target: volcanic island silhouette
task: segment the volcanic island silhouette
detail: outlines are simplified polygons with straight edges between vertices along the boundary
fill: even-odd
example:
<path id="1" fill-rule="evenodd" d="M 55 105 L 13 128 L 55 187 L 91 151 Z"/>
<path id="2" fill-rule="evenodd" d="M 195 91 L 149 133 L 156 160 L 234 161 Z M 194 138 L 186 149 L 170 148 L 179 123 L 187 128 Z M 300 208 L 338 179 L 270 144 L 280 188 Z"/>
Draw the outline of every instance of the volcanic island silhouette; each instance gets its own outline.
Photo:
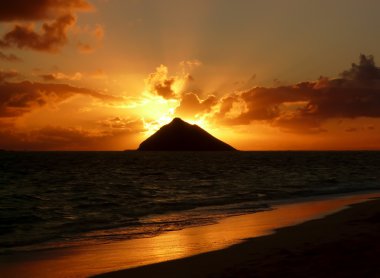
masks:
<path id="1" fill-rule="evenodd" d="M 155 133 L 141 143 L 138 149 L 140 151 L 236 151 L 236 149 L 224 142 L 216 138 L 198 126 L 190 124 L 179 118 L 175 118 L 168 124 L 163 126 Z"/>

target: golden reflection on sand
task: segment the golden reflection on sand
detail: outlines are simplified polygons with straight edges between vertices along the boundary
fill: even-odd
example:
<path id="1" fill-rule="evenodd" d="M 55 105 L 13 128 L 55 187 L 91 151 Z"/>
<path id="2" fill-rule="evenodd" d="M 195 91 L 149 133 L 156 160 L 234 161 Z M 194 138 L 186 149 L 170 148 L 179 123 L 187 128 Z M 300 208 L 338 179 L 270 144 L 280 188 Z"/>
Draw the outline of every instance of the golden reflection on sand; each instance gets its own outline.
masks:
<path id="1" fill-rule="evenodd" d="M 275 206 L 274 210 L 226 218 L 213 225 L 189 228 L 179 231 L 167 232 L 155 237 L 129 240 L 106 244 L 95 244 L 91 246 L 73 247 L 50 251 L 27 253 L 5 257 L 0 257 L 0 277 L 37 277 L 41 278 L 50 277 L 87 277 L 91 275 L 160 262 L 189 256 L 209 251 L 221 249 L 246 239 L 272 233 L 274 229 L 301 223 L 309 219 L 319 218 L 337 211 L 350 204 L 361 202 L 373 197 L 379 197 L 380 194 L 362 194 L 364 195 L 348 196 L 325 200 L 321 200 Z"/>

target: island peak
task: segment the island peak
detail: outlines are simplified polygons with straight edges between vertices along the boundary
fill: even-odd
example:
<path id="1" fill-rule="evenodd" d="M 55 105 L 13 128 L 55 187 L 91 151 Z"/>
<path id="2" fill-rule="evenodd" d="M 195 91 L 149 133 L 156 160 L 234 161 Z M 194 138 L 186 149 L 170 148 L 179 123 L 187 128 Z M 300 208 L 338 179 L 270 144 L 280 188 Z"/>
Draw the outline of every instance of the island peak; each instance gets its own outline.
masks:
<path id="1" fill-rule="evenodd" d="M 170 123 L 163 126 L 155 133 L 140 144 L 138 150 L 143 151 L 234 151 L 235 149 L 231 146 L 216 138 L 197 125 L 193 125 L 186 122 L 180 118 L 174 118 Z"/>

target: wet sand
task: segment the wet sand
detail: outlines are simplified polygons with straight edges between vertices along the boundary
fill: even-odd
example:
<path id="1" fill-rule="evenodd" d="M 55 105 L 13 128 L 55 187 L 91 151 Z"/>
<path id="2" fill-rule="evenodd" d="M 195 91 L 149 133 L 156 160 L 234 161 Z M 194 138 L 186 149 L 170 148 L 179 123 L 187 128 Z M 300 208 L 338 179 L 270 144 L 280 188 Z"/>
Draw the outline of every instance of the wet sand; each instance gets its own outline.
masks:
<path id="1" fill-rule="evenodd" d="M 285 277 L 330 277 L 375 277 L 380 273 L 377 264 L 380 247 L 379 242 L 380 200 L 368 201 L 369 198 L 380 197 L 380 193 L 333 197 L 322 200 L 311 200 L 274 206 L 274 210 L 226 218 L 216 224 L 163 233 L 155 237 L 108 243 L 95 243 L 90 245 L 71 247 L 42 251 L 24 252 L 0 256 L 0 277 L 40 277 L 87 277 L 104 273 L 98 277 Z M 356 204 L 348 209 L 340 211 L 351 204 Z"/>
<path id="2" fill-rule="evenodd" d="M 222 250 L 203 254 L 183 259 L 100 275 L 95 277 L 113 278 L 118 277 L 380 277 L 380 198 L 363 203 L 353 205 L 348 209 L 337 212 L 322 219 L 312 220 L 299 225 L 278 229 L 276 233 L 270 235 L 249 239 L 244 242 Z"/>

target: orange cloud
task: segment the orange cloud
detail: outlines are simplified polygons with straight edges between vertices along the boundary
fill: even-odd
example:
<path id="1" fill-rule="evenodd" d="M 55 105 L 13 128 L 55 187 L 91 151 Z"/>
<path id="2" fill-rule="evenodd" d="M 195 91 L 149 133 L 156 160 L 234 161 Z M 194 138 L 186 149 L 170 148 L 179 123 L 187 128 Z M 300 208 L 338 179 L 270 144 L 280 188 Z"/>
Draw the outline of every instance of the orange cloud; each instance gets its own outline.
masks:
<path id="1" fill-rule="evenodd" d="M 176 108 L 175 113 L 175 114 L 182 117 L 193 117 L 197 115 L 197 114 L 206 113 L 210 112 L 211 108 L 215 105 L 217 104 L 217 100 L 215 96 L 211 95 L 209 96 L 204 100 L 199 99 L 198 95 L 197 95 L 193 93 L 185 93 L 181 98 L 180 105 Z"/>
<path id="2" fill-rule="evenodd" d="M 196 60 L 189 60 L 181 61 L 179 64 L 182 69 L 185 73 L 190 70 L 191 70 L 196 67 L 198 67 L 202 65 L 201 61 L 194 59 Z"/>
<path id="3" fill-rule="evenodd" d="M 149 91 L 163 97 L 164 99 L 176 98 L 176 95 L 173 89 L 173 84 L 175 83 L 176 79 L 175 77 L 169 77 L 168 74 L 168 70 L 166 66 L 162 65 L 160 65 L 156 70 L 155 72 L 150 74 L 148 78 L 145 81 L 147 85 Z"/>
<path id="4" fill-rule="evenodd" d="M 123 130 L 125 132 L 130 132 L 132 133 L 141 132 L 145 130 L 143 121 L 140 119 L 127 119 L 120 117 L 113 117 L 108 119 L 97 122 L 100 126 L 105 127 L 111 129 Z"/>
<path id="5" fill-rule="evenodd" d="M 104 27 L 102 25 L 98 24 L 97 23 L 94 29 L 91 33 L 95 39 L 96 38 L 99 42 L 100 41 L 104 38 L 105 32 Z"/>
<path id="6" fill-rule="evenodd" d="M 85 78 L 100 79 L 105 79 L 109 77 L 107 75 L 103 70 L 99 69 L 92 72 L 84 72 L 64 73 L 59 71 L 55 72 L 48 73 L 42 74 L 38 74 L 38 78 L 39 77 L 44 81 L 48 82 L 57 81 L 77 81 L 81 80 Z"/>
<path id="7" fill-rule="evenodd" d="M 17 117 L 36 109 L 51 104 L 58 104 L 75 95 L 86 95 L 110 104 L 124 102 L 123 98 L 113 96 L 101 93 L 91 89 L 76 87 L 65 84 L 54 84 L 34 83 L 27 81 L 16 83 L 0 83 L 0 117 Z"/>
<path id="8" fill-rule="evenodd" d="M 79 72 L 73 73 L 75 74 L 70 75 L 60 72 L 55 72 L 53 73 L 43 74 L 39 76 L 45 81 L 49 81 L 66 80 L 73 80 L 75 81 L 80 80 L 83 78 L 83 74 Z"/>
<path id="9" fill-rule="evenodd" d="M 162 97 L 166 99 L 175 99 L 180 98 L 188 82 L 194 81 L 194 78 L 190 75 L 188 71 L 193 67 L 200 65 L 200 61 L 194 60 L 196 61 L 189 61 L 181 62 L 180 65 L 182 69 L 182 72 L 178 74 L 173 76 L 169 76 L 168 69 L 166 66 L 162 65 L 156 68 L 155 72 L 151 73 L 145 81 L 147 91 L 151 93 Z"/>

